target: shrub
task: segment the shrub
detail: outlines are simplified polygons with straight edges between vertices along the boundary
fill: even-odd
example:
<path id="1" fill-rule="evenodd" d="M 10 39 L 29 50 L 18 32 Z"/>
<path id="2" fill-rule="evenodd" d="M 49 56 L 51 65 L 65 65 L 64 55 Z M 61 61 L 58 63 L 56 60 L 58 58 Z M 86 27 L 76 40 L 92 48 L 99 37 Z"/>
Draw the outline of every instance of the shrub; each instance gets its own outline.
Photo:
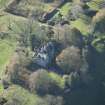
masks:
<path id="1" fill-rule="evenodd" d="M 104 26 L 105 28 L 105 9 L 101 9 L 96 15 L 95 17 L 94 15 L 92 22 L 93 28 L 95 33 L 98 32 L 104 33 L 105 31 Z"/>
<path id="2" fill-rule="evenodd" d="M 49 74 L 46 70 L 40 69 L 42 70 L 39 70 L 31 74 L 29 78 L 29 87 L 32 92 L 35 92 L 35 90 L 40 94 L 51 93 L 55 94 L 61 90 L 61 87 L 62 89 L 64 85 L 62 86 L 61 79 L 59 82 L 55 77 L 55 76 L 60 79 L 62 78 L 60 77 L 55 74 Z"/>
<path id="3" fill-rule="evenodd" d="M 63 103 L 63 97 L 59 96 L 55 96 L 57 97 L 51 95 L 47 95 L 44 99 L 45 99 L 48 105 L 63 105 L 64 101 Z M 52 99 L 53 99 L 53 100 L 52 101 Z"/>
<path id="4" fill-rule="evenodd" d="M 79 18 L 82 13 L 83 15 L 84 11 L 81 5 L 77 5 L 77 4 L 73 6 L 69 12 L 68 17 L 69 19 L 74 20 Z"/>
<path id="5" fill-rule="evenodd" d="M 52 28 L 50 27 L 41 26 L 37 26 L 35 30 L 34 31 L 35 34 L 32 34 L 30 38 L 30 39 L 32 50 L 36 49 L 43 45 L 43 44 L 48 42 L 49 41 L 54 39 L 54 33 Z"/>
<path id="6" fill-rule="evenodd" d="M 3 104 L 7 103 L 7 99 L 4 98 L 0 96 L 0 105 L 5 105 Z"/>
<path id="7" fill-rule="evenodd" d="M 81 59 L 80 50 L 76 47 L 73 46 L 69 47 L 63 50 L 60 55 L 58 55 L 57 59 L 56 57 L 56 62 L 59 66 L 64 72 L 64 73 L 68 73 L 68 74 L 73 71 L 79 71 L 81 66 L 82 60 Z"/>
<path id="8" fill-rule="evenodd" d="M 42 101 L 44 99 L 40 97 L 35 94 L 30 93 L 29 91 L 23 88 L 18 85 L 12 85 L 6 90 L 4 90 L 3 99 L 4 97 L 3 102 L 4 102 L 6 103 L 2 105 L 37 105 L 38 105 L 39 101 Z M 1 97 L 0 98 L 3 96 L 0 94 Z M 47 105 L 46 103 L 45 105 Z M 0 104 L 1 105 L 3 104 Z"/>
<path id="9" fill-rule="evenodd" d="M 39 100 L 37 103 L 37 105 L 64 105 L 63 102 L 64 104 L 63 99 L 63 97 L 59 96 L 47 95 L 43 97 L 43 100 Z"/>
<path id="10" fill-rule="evenodd" d="M 81 47 L 83 44 L 82 34 L 80 33 L 81 32 L 76 29 L 77 28 L 68 29 L 70 28 L 65 28 L 66 31 L 64 36 L 65 38 L 65 43 L 67 43 L 67 45 L 72 46 L 73 45 L 74 46 Z"/>
<path id="11" fill-rule="evenodd" d="M 64 89 L 65 87 L 65 81 L 62 77 L 55 73 L 51 72 L 50 71 L 49 75 L 56 83 L 61 89 Z"/>
<path id="12" fill-rule="evenodd" d="M 56 39 L 55 37 L 56 41 L 58 38 L 58 42 L 59 40 L 65 47 L 75 45 L 73 46 L 82 47 L 83 43 L 83 41 L 82 34 L 79 32 L 81 31 L 79 31 L 75 28 L 70 28 L 69 26 L 65 26 L 64 29 L 65 30 L 59 30 L 59 28 L 56 32 L 56 37 L 55 35 Z M 59 31 L 61 32 L 58 32 Z"/>
<path id="13" fill-rule="evenodd" d="M 105 37 L 105 27 L 104 29 L 105 25 L 105 9 L 102 9 L 100 10 L 99 11 L 96 15 L 95 17 L 94 15 L 92 22 L 92 26 L 93 30 L 92 30 L 94 38 L 92 42 L 92 44 L 96 49 L 98 52 L 103 53 L 105 52 L 104 48 L 105 50 L 105 43 L 104 45 Z"/>
<path id="14" fill-rule="evenodd" d="M 71 88 L 75 88 L 79 86 L 80 80 L 79 74 L 77 72 L 73 72 L 69 75 L 68 76 L 66 80 L 67 87 L 68 86 Z"/>

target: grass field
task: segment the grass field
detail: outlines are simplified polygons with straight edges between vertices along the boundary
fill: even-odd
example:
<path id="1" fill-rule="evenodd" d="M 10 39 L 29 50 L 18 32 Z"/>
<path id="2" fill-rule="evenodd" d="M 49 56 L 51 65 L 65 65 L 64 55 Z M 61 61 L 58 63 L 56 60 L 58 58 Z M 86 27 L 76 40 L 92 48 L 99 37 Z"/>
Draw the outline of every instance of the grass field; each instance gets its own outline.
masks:
<path id="1" fill-rule="evenodd" d="M 14 34 L 10 34 L 9 33 L 10 37 L 9 36 L 1 40 L 0 41 L 0 78 L 2 75 L 4 70 L 6 65 L 7 65 L 9 61 L 12 56 L 12 54 L 13 54 L 16 47 L 16 44 L 17 42 L 15 37 L 17 36 Z M 25 19 L 21 17 L 16 16 L 8 14 L 4 14 L 6 15 L 0 17 L 0 32 L 7 32 L 5 33 L 11 32 L 8 28 L 9 24 L 13 27 L 16 32 L 18 29 L 17 27 L 16 29 L 16 26 L 14 22 L 16 21 L 18 24 L 18 22 L 22 22 L 26 20 L 27 19 Z"/>
<path id="2" fill-rule="evenodd" d="M 88 24 L 86 24 L 82 19 L 78 19 L 75 21 L 71 21 L 71 26 L 78 29 L 83 35 L 88 35 L 89 31 L 89 27 Z"/>
<path id="3" fill-rule="evenodd" d="M 65 17 L 67 15 L 69 11 L 72 7 L 72 3 L 66 3 L 60 10 L 60 11 Z"/>
<path id="4" fill-rule="evenodd" d="M 12 42 L 9 40 L 10 41 L 6 40 L 0 40 L 0 77 L 2 75 L 5 65 L 7 64 L 14 51 L 16 44 L 17 43 Z"/>

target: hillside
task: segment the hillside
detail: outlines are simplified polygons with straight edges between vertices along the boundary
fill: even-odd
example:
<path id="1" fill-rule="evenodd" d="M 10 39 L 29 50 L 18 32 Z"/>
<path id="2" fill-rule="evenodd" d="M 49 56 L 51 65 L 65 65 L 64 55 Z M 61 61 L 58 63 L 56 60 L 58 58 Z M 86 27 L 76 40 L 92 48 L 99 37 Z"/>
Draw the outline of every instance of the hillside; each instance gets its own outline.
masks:
<path id="1" fill-rule="evenodd" d="M 0 105 L 78 105 L 104 105 L 105 89 L 105 0 L 0 0 Z"/>

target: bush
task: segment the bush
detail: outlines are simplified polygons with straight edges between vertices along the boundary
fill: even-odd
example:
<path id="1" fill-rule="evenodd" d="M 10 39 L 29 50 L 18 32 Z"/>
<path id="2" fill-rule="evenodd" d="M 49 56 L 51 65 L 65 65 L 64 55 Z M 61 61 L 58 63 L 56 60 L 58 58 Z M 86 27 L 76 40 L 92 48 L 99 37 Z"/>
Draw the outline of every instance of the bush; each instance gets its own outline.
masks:
<path id="1" fill-rule="evenodd" d="M 103 53 L 105 52 L 104 48 L 105 50 L 105 43 L 104 45 L 105 37 L 105 27 L 104 29 L 105 25 L 105 9 L 101 9 L 96 15 L 95 17 L 94 15 L 92 22 L 92 26 L 93 30 L 92 30 L 94 38 L 92 42 L 92 44 L 96 49 L 98 52 Z"/>
<path id="2" fill-rule="evenodd" d="M 29 78 L 29 87 L 32 92 L 35 92 L 35 90 L 40 94 L 51 93 L 55 94 L 61 90 L 62 84 L 60 83 L 58 83 L 62 80 L 58 81 L 58 80 L 54 78 L 54 73 L 52 77 L 52 74 L 49 75 L 49 74 L 46 70 L 40 69 L 42 70 L 39 70 L 31 74 Z M 59 76 L 58 78 L 60 78 Z"/>
<path id="3" fill-rule="evenodd" d="M 59 96 L 55 96 L 57 97 L 51 95 L 47 95 L 45 98 L 46 101 L 48 105 L 63 105 L 64 101 L 63 103 L 63 97 Z M 53 100 L 52 101 L 52 99 L 53 99 Z"/>
<path id="4" fill-rule="evenodd" d="M 71 29 L 67 28 L 65 28 L 66 32 L 65 33 L 65 43 L 68 43 L 66 44 L 70 46 L 74 45 L 72 46 L 82 47 L 83 46 L 83 42 L 82 35 L 80 32 L 81 31 L 79 31 L 75 28 Z"/>
<path id="5" fill-rule="evenodd" d="M 43 100 L 39 100 L 39 102 L 37 102 L 37 105 L 64 105 L 63 99 L 64 98 L 60 96 L 46 95 L 47 96 L 43 97 Z"/>
<path id="6" fill-rule="evenodd" d="M 55 82 L 58 86 L 59 87 L 62 89 L 66 88 L 65 87 L 65 79 L 64 79 L 59 75 L 55 73 L 51 72 L 50 71 L 49 75 Z"/>
<path id="7" fill-rule="evenodd" d="M 77 72 L 73 72 L 69 75 L 68 76 L 66 80 L 67 87 L 68 86 L 71 88 L 77 88 L 79 86 L 80 80 L 79 74 Z"/>
<path id="8" fill-rule="evenodd" d="M 2 105 L 6 105 L 38 105 L 39 101 L 42 101 L 44 99 L 40 97 L 35 94 L 30 93 L 29 91 L 17 85 L 12 85 L 6 90 L 4 90 L 3 96 L 2 95 L 1 93 L 0 96 L 4 98 L 1 100 L 1 98 L 0 101 L 4 102 L 5 104 Z M 46 103 L 45 105 L 47 105 Z M 3 104 L 0 104 L 1 105 Z"/>
<path id="9" fill-rule="evenodd" d="M 78 4 L 74 5 L 71 9 L 68 14 L 68 18 L 71 20 L 74 20 L 79 18 L 82 13 L 83 15 L 84 11 L 81 5 L 76 5 Z"/>
<path id="10" fill-rule="evenodd" d="M 96 51 L 97 51 L 102 54 L 104 54 L 105 50 L 105 43 L 104 45 L 105 38 L 103 37 L 104 38 L 100 37 L 95 39 L 94 39 L 92 43 L 92 46 L 95 47 Z"/>
<path id="11" fill-rule="evenodd" d="M 12 83 L 20 85 L 26 88 L 28 87 L 28 82 L 29 76 L 31 72 L 21 65 L 19 64 L 14 64 L 12 68 L 9 68 L 8 73 L 7 71 L 7 75 L 4 79 L 4 86 L 8 88 L 8 85 L 9 87 Z"/>
<path id="12" fill-rule="evenodd" d="M 69 47 L 63 50 L 60 55 L 58 55 L 57 59 L 56 57 L 56 62 L 63 71 L 63 72 L 68 74 L 73 71 L 79 71 L 81 66 L 82 60 L 81 59 L 80 50 L 76 47 L 73 46 Z"/>
<path id="13" fill-rule="evenodd" d="M 97 32 L 104 33 L 105 31 L 104 26 L 105 28 L 105 9 L 101 9 L 96 15 L 95 17 L 94 15 L 92 22 L 93 27 L 95 34 Z"/>
<path id="14" fill-rule="evenodd" d="M 82 35 L 79 30 L 78 30 L 75 28 L 70 28 L 69 26 L 65 26 L 64 29 L 65 30 L 60 30 L 56 31 L 56 37 L 55 35 L 56 39 L 55 37 L 56 41 L 58 38 L 58 42 L 59 40 L 65 47 L 74 45 L 75 46 L 80 47 L 80 49 L 83 45 L 83 40 Z M 58 32 L 59 31 L 61 32 Z"/>
<path id="15" fill-rule="evenodd" d="M 37 26 L 37 27 L 34 31 L 35 34 L 32 34 L 30 38 L 31 46 L 32 46 L 32 50 L 36 49 L 40 49 L 38 48 L 43 45 L 43 44 L 48 42 L 54 39 L 54 33 L 52 28 L 50 27 L 41 26 Z"/>
<path id="16" fill-rule="evenodd" d="M 0 105 L 5 105 L 3 104 L 7 103 L 7 99 L 4 98 L 0 96 Z"/>

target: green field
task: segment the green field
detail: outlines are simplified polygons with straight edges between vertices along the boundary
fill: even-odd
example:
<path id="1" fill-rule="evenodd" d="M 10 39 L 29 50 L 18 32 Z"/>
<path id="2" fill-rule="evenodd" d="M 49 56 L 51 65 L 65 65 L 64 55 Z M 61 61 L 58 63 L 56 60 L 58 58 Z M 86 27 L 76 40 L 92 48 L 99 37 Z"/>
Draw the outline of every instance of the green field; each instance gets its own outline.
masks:
<path id="1" fill-rule="evenodd" d="M 83 35 L 88 35 L 89 31 L 89 25 L 85 23 L 82 19 L 78 19 L 74 21 L 71 21 L 71 26 L 78 29 Z"/>
<path id="2" fill-rule="evenodd" d="M 14 51 L 16 43 L 6 40 L 0 40 L 0 70 L 1 68 L 0 73 L 0 77 L 2 75 L 3 71 L 3 70 L 5 66 L 8 62 Z"/>
<path id="3" fill-rule="evenodd" d="M 6 37 L 6 38 L 0 40 L 0 76 L 1 76 L 6 65 L 6 63 L 7 65 L 9 61 L 12 56 L 12 54 L 13 54 L 16 47 L 16 42 L 17 44 L 16 38 L 16 34 L 14 33 L 15 31 L 18 32 L 18 28 L 16 26 L 15 22 L 19 23 L 20 22 L 27 20 L 21 17 L 16 16 L 8 14 L 5 13 L 5 15 L 0 17 L 0 26 L 3 26 L 1 27 L 0 28 L 0 32 L 12 33 L 8 28 L 8 27 L 10 23 L 11 27 L 13 27 L 14 32 L 13 33 L 15 34 L 8 34 L 11 35 Z"/>
<path id="4" fill-rule="evenodd" d="M 72 3 L 66 3 L 60 10 L 60 11 L 65 17 L 67 15 L 69 11 L 72 7 Z"/>
<path id="5" fill-rule="evenodd" d="M 0 93 L 3 92 L 4 89 L 2 84 L 0 82 Z"/>
<path id="6" fill-rule="evenodd" d="M 0 0 L 0 9 L 7 6 L 7 4 L 12 0 Z"/>

